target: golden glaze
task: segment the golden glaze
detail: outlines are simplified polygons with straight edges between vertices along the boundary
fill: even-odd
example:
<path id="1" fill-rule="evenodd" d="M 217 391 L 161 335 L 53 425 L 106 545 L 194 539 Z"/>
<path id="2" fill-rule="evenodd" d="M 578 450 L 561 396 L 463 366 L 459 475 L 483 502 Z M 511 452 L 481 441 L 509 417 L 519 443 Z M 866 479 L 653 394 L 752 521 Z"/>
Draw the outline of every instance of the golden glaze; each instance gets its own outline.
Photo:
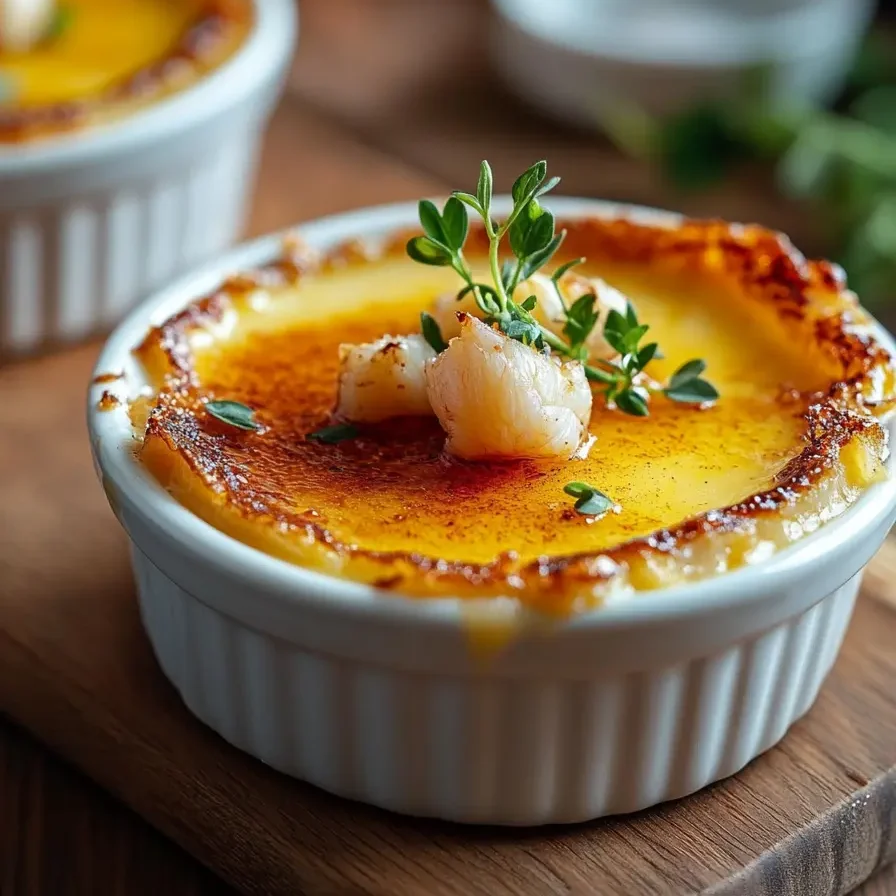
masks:
<path id="1" fill-rule="evenodd" d="M 151 102 L 181 90 L 227 60 L 244 41 L 253 20 L 251 0 L 71 0 L 72 23 L 58 36 L 23 54 L 0 54 L 0 79 L 23 85 L 0 109 L 0 143 L 23 142 L 117 119 Z"/>
<path id="2" fill-rule="evenodd" d="M 149 334 L 138 353 L 160 391 L 141 451 L 142 460 L 179 499 L 209 522 L 250 544 L 286 559 L 416 595 L 514 595 L 528 605 L 557 614 L 594 603 L 612 592 L 658 587 L 709 575 L 758 559 L 842 511 L 881 471 L 884 436 L 875 418 L 894 402 L 893 372 L 889 357 L 867 332 L 867 320 L 833 266 L 804 261 L 783 238 L 760 229 L 690 221 L 672 230 L 594 220 L 569 224 L 568 253 L 588 255 L 598 272 L 630 293 L 645 320 L 652 322 L 669 357 L 652 372 L 660 376 L 692 353 L 708 357 L 710 377 L 723 387 L 719 405 L 706 411 L 655 400 L 645 421 L 596 408 L 591 427 L 599 440 L 587 462 L 471 464 L 444 457 L 444 435 L 433 419 L 407 419 L 365 428 L 360 438 L 330 446 L 304 440 L 304 435 L 325 423 L 336 394 L 337 344 L 413 329 L 415 312 L 449 281 L 445 273 L 399 261 L 404 237 L 396 237 L 378 261 L 367 261 L 355 246 L 343 246 L 319 265 L 295 251 L 259 272 L 239 276 Z M 622 504 L 622 512 L 593 522 L 573 512 L 561 486 L 572 478 L 596 482 Z M 243 401 L 254 407 L 264 428 L 260 434 L 237 431 L 210 418 L 200 407 L 209 395 Z M 369 286 L 371 294 L 321 323 L 329 286 L 347 278 Z M 649 298 L 649 284 L 663 283 L 678 298 L 670 311 Z M 675 315 L 686 309 L 689 340 L 675 340 Z M 299 292 L 277 290 L 297 281 Z M 716 316 L 729 322 L 713 329 Z M 673 487 L 678 474 L 687 487 Z"/>

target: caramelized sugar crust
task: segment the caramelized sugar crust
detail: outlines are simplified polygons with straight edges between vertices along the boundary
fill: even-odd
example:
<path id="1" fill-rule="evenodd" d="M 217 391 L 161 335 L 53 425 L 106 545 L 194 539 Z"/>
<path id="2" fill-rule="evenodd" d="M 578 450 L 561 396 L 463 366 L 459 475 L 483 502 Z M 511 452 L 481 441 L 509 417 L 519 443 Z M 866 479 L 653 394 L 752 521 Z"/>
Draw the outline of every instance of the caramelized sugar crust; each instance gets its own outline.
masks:
<path id="1" fill-rule="evenodd" d="M 181 90 L 224 62 L 239 48 L 251 28 L 253 16 L 250 0 L 199 0 L 197 12 L 179 40 L 150 65 L 141 68 L 98 94 L 45 105 L 28 105 L 0 108 L 0 143 L 15 143 L 75 130 L 120 116 L 171 93 Z"/>
<path id="2" fill-rule="evenodd" d="M 359 439 L 325 446 L 304 437 L 324 424 L 334 399 L 337 362 L 334 346 L 320 333 L 290 354 L 276 332 L 253 337 L 239 349 L 223 353 L 236 369 L 206 377 L 197 361 L 196 336 L 212 341 L 262 295 L 304 279 L 369 263 L 371 252 L 349 243 L 318 260 L 294 243 L 272 265 L 235 277 L 149 333 L 137 352 L 157 389 L 139 456 L 175 496 L 205 519 L 240 540 L 288 560 L 413 595 L 477 597 L 507 594 L 538 610 L 561 614 L 593 605 L 611 596 L 702 578 L 757 561 L 837 515 L 882 473 L 887 441 L 878 420 L 896 401 L 892 359 L 870 333 L 869 322 L 837 266 L 805 260 L 785 238 L 761 228 L 689 221 L 669 230 L 619 219 L 566 222 L 568 256 L 586 255 L 597 263 L 636 265 L 668 277 L 699 277 L 719 285 L 721 300 L 745 302 L 759 317 L 805 349 L 806 364 L 818 369 L 811 391 L 783 390 L 775 399 L 781 418 L 796 419 L 803 437 L 771 476 L 771 486 L 733 504 L 697 514 L 679 523 L 588 550 L 563 550 L 563 524 L 586 525 L 559 497 L 553 522 L 528 535 L 541 549 L 497 552 L 486 560 L 463 554 L 468 545 L 525 514 L 528 504 L 558 493 L 555 478 L 580 478 L 576 471 L 549 472 L 533 461 L 470 464 L 443 457 L 444 434 L 433 419 L 407 419 L 365 429 Z M 359 538 L 337 535 L 307 496 L 349 495 L 376 516 L 386 505 L 384 495 L 399 499 L 408 519 L 389 519 L 389 525 L 413 531 L 415 513 L 434 500 L 455 506 L 464 539 L 443 557 L 421 550 L 378 550 L 362 516 L 358 516 Z M 263 432 L 245 433 L 214 421 L 201 406 L 225 384 L 256 409 Z M 373 339 L 370 322 L 340 323 L 336 341 Z M 379 258 L 401 256 L 407 234 L 398 234 L 374 254 Z M 374 327 L 379 333 L 401 330 L 386 308 Z M 666 411 L 658 399 L 652 411 L 660 439 Z M 472 233 L 471 257 L 486 247 L 483 233 Z M 596 401 L 595 431 L 601 433 L 602 411 Z"/>

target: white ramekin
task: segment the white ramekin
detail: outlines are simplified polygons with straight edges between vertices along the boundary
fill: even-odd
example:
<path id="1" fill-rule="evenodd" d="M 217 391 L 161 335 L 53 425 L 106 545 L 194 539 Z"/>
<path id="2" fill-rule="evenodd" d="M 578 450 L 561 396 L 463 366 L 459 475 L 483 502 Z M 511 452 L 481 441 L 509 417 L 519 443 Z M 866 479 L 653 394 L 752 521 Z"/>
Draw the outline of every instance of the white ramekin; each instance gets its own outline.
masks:
<path id="1" fill-rule="evenodd" d="M 0 144 L 0 357 L 28 352 L 55 343 L 78 339 L 116 324 L 130 307 L 173 277 L 229 247 L 242 231 L 262 132 L 284 79 L 297 32 L 295 0 L 255 0 L 256 21 L 244 44 L 230 60 L 186 90 L 108 126 L 100 126 L 69 135 L 13 146 Z"/>
<path id="2" fill-rule="evenodd" d="M 634 106 L 659 116 L 706 99 L 742 96 L 750 74 L 760 65 L 773 65 L 772 98 L 789 105 L 829 101 L 839 92 L 873 15 L 874 0 L 739 0 L 727 3 L 708 1 L 672 4 L 661 0 L 634 0 L 624 3 L 589 0 L 491 0 L 496 13 L 490 33 L 491 54 L 496 67 L 517 95 L 547 113 L 589 128 L 602 127 L 609 114 Z"/>
<path id="3" fill-rule="evenodd" d="M 229 741 L 272 766 L 338 794 L 406 813 L 470 822 L 522 825 L 578 821 L 638 809 L 685 795 L 737 771 L 776 742 L 812 704 L 842 642 L 864 566 L 879 547 L 896 514 L 896 479 L 874 487 L 842 516 L 764 563 L 697 584 L 647 593 L 520 639 L 488 662 L 472 658 L 458 600 L 415 601 L 301 569 L 254 550 L 204 523 L 175 501 L 133 458 L 133 435 L 126 410 L 98 411 L 95 402 L 106 388 L 125 400 L 146 385 L 130 352 L 148 330 L 234 272 L 276 256 L 281 240 L 272 236 L 242 248 L 151 298 L 112 335 L 98 362 L 97 373 L 124 372 L 123 379 L 90 387 L 89 426 L 96 465 L 117 516 L 130 537 L 142 618 L 160 664 L 193 713 Z M 337 216 L 302 227 L 302 236 L 320 249 L 350 237 L 375 237 L 416 221 L 416 206 L 403 204 Z M 551 208 L 564 217 L 599 214 L 673 221 L 675 216 L 586 201 L 555 199 Z"/>

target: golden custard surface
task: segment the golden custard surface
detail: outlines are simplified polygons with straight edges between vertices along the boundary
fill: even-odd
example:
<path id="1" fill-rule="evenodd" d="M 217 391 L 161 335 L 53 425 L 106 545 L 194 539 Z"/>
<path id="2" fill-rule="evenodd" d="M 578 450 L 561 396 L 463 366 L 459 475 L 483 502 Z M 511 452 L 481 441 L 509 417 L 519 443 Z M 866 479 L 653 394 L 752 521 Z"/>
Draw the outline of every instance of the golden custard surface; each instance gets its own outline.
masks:
<path id="1" fill-rule="evenodd" d="M 6 95 L 0 105 L 0 141 L 21 139 L 118 115 L 150 100 L 185 87 L 207 70 L 223 62 L 245 38 L 251 18 L 250 0 L 70 0 L 62 5 L 67 22 L 58 35 L 49 37 L 25 53 L 0 52 L 0 86 L 6 86 Z"/>
<path id="2" fill-rule="evenodd" d="M 325 446 L 303 440 L 304 433 L 324 426 L 335 403 L 339 342 L 368 343 L 384 334 L 419 332 L 419 309 L 431 304 L 432 291 L 420 291 L 404 309 L 389 306 L 389 294 L 371 296 L 374 302 L 349 315 L 333 313 L 329 320 L 253 337 L 200 354 L 196 365 L 203 388 L 262 409 L 258 418 L 271 430 L 263 440 L 269 464 L 255 486 L 282 498 L 290 513 L 313 508 L 338 539 L 382 551 L 417 551 L 452 560 L 489 561 L 502 551 L 514 550 L 527 560 L 544 553 L 598 550 L 678 522 L 702 511 L 734 503 L 769 486 L 787 459 L 797 452 L 804 426 L 799 407 L 788 409 L 777 400 L 782 383 L 805 389 L 814 385 L 800 368 L 798 356 L 774 350 L 757 326 L 733 313 L 713 318 L 707 308 L 628 288 L 643 320 L 651 322 L 651 337 L 659 341 L 672 369 L 692 357 L 697 344 L 723 400 L 705 411 L 660 400 L 653 401 L 651 415 L 643 419 L 606 411 L 596 402 L 590 431 L 598 438 L 586 459 L 569 462 L 464 462 L 444 456 L 444 433 L 435 418 L 395 420 L 369 427 L 362 438 Z M 578 514 L 566 514 L 574 502 L 561 490 L 572 478 L 596 484 L 623 508 L 593 524 Z M 400 275 L 403 265 L 387 264 L 374 281 L 387 291 Z M 363 294 L 373 278 L 337 277 L 348 294 Z M 253 440 L 244 439 L 230 449 L 233 464 L 243 463 Z M 311 282 L 294 300 L 325 306 Z"/>
<path id="3" fill-rule="evenodd" d="M 457 287 L 453 275 L 387 254 L 385 258 L 304 276 L 295 287 L 272 292 L 250 289 L 208 322 L 182 330 L 186 340 L 174 355 L 190 372 L 170 373 L 140 456 L 160 480 L 194 512 L 233 535 L 275 555 L 409 593 L 478 595 L 515 592 L 542 608 L 562 610 L 588 602 L 603 589 L 595 584 L 624 580 L 625 589 L 655 587 L 676 580 L 663 572 L 675 552 L 657 551 L 657 534 L 774 491 L 820 425 L 836 429 L 833 453 L 818 447 L 818 473 L 830 473 L 814 490 L 828 503 L 795 523 L 807 530 L 840 510 L 880 473 L 880 427 L 870 419 L 814 418 L 809 410 L 831 384 L 824 353 L 792 340 L 763 310 L 732 298 L 730 287 L 719 279 L 687 271 L 607 260 L 591 264 L 589 273 L 602 276 L 630 297 L 666 356 L 648 371 L 661 380 L 688 358 L 703 357 L 721 398 L 714 406 L 703 409 L 654 398 L 647 419 L 607 411 L 596 398 L 590 429 L 597 439 L 585 460 L 565 461 L 464 462 L 444 454 L 444 433 L 434 418 L 401 418 L 362 428 L 359 438 L 326 445 L 305 437 L 328 423 L 337 393 L 338 345 L 419 330 L 419 314 L 440 292 Z M 779 538 L 744 510 L 745 527 L 727 526 L 713 535 L 727 567 L 738 565 Z M 219 423 L 200 409 L 208 397 L 240 401 L 255 408 L 263 433 L 245 433 Z M 562 487 L 573 479 L 594 484 L 615 499 L 618 509 L 597 520 L 577 514 Z M 151 337 L 141 351 L 149 369 L 162 377 L 170 363 Z M 859 448 L 850 476 L 830 465 L 844 444 Z M 638 543 L 646 547 L 638 556 L 624 549 Z"/>

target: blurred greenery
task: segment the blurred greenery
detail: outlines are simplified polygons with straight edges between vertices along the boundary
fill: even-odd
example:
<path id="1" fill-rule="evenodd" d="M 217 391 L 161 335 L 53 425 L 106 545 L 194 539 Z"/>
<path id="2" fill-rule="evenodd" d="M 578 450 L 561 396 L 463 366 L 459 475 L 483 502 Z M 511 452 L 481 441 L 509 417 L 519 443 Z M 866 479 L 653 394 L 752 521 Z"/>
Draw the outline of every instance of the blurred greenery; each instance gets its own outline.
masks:
<path id="1" fill-rule="evenodd" d="M 845 90 L 834 108 L 780 106 L 771 100 L 774 68 L 759 68 L 747 75 L 739 98 L 704 102 L 662 119 L 651 119 L 636 109 L 617 110 L 603 121 L 610 135 L 628 153 L 656 164 L 669 182 L 681 190 L 704 190 L 717 184 L 744 163 L 758 161 L 774 166 L 775 180 L 781 195 L 808 203 L 823 223 L 836 258 L 846 268 L 851 285 L 870 307 L 896 301 L 896 43 L 890 35 L 874 34 L 858 55 Z"/>

